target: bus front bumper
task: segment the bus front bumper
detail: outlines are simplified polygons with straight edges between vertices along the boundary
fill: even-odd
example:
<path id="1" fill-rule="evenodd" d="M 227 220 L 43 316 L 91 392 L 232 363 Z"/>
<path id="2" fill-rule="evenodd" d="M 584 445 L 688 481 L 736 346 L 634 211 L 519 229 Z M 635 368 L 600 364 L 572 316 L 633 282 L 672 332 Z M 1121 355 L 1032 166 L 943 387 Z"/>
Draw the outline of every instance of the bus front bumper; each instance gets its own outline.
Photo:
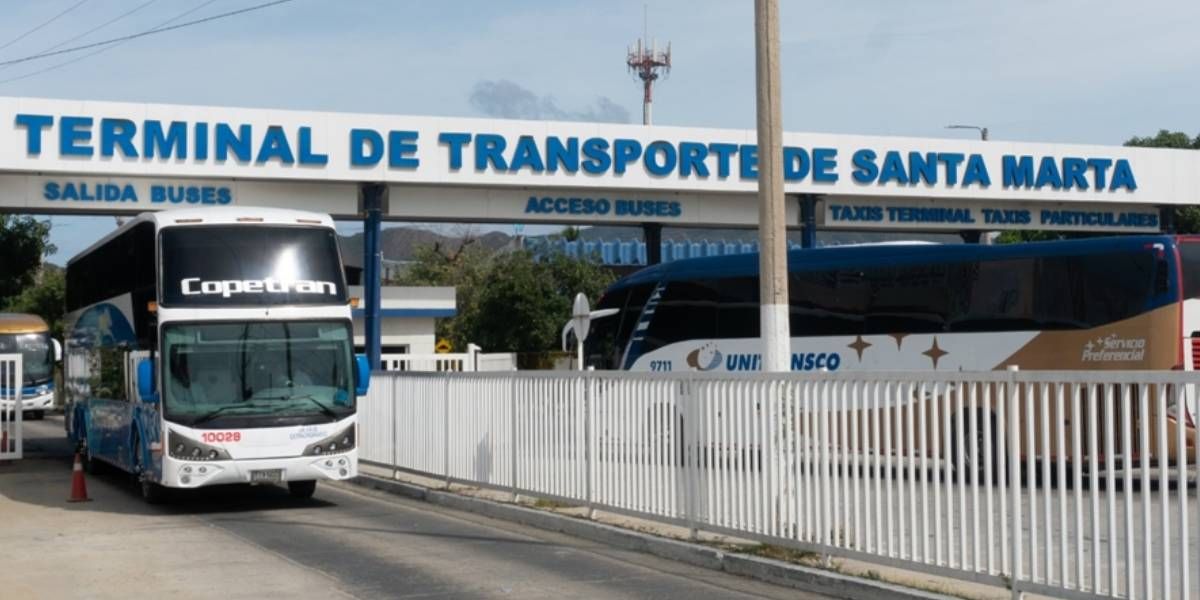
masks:
<path id="1" fill-rule="evenodd" d="M 52 391 L 47 393 L 22 397 L 21 402 L 23 411 L 51 410 L 54 405 L 54 393 Z M 0 399 L 0 410 L 8 412 L 13 410 L 15 400 L 11 399 Z"/>
<path id="2" fill-rule="evenodd" d="M 286 483 L 292 481 L 325 480 L 346 480 L 357 476 L 357 449 L 347 453 L 321 456 L 308 456 L 284 458 L 204 461 L 189 461 L 163 456 L 161 485 L 174 488 L 194 488 L 211 485 L 257 483 Z"/>

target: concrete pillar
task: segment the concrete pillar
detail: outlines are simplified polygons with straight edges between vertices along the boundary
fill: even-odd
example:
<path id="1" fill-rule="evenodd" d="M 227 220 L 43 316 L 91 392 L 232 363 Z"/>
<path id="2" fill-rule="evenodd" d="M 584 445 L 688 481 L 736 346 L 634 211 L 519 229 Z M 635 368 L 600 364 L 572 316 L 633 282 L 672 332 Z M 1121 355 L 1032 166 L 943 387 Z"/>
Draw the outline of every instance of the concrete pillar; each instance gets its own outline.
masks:
<path id="1" fill-rule="evenodd" d="M 756 92 L 759 218 L 760 317 L 760 327 L 763 346 L 763 372 L 790 371 L 790 342 L 785 194 L 783 184 L 780 44 L 777 0 L 755 0 Z"/>
<path id="2" fill-rule="evenodd" d="M 645 223 L 642 225 L 644 241 L 646 245 L 646 249 L 647 265 L 653 265 L 661 263 L 661 258 L 662 232 L 663 226 L 659 223 Z"/>
<path id="3" fill-rule="evenodd" d="M 805 194 L 800 196 L 801 229 L 801 246 L 804 248 L 816 248 L 817 228 L 816 221 L 816 208 L 817 196 L 810 194 Z"/>

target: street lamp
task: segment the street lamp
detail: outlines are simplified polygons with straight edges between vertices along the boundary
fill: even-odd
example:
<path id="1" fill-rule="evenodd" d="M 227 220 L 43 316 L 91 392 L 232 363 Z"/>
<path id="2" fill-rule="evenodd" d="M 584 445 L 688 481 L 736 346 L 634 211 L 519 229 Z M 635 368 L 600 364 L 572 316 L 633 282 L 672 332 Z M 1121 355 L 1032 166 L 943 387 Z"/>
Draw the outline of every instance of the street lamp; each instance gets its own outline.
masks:
<path id="1" fill-rule="evenodd" d="M 948 129 L 971 129 L 980 131 L 981 141 L 988 141 L 988 128 L 972 125 L 966 125 L 957 124 L 945 126 Z"/>

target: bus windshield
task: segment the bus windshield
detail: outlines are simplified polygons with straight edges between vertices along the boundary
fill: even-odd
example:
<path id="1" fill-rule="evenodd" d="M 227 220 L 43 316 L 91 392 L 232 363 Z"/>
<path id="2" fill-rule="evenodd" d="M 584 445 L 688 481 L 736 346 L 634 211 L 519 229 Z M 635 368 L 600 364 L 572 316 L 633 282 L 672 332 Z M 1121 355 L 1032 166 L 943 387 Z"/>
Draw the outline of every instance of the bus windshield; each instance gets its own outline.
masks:
<path id="1" fill-rule="evenodd" d="M 349 323 L 344 321 L 298 321 L 294 322 L 259 322 L 170 324 L 164 327 L 162 350 L 165 419 L 193 427 L 273 426 L 328 422 L 344 418 L 355 412 L 352 361 L 352 336 Z"/>
<path id="2" fill-rule="evenodd" d="M 335 232 L 327 227 L 244 226 L 190 226 L 165 228 L 160 235 L 162 274 L 161 282 L 162 304 L 166 306 L 250 306 L 300 304 L 345 304 L 347 298 Z"/>
<path id="3" fill-rule="evenodd" d="M 0 354 L 16 353 L 22 355 L 23 386 L 32 386 L 49 382 L 53 376 L 54 354 L 53 343 L 48 332 L 37 332 L 39 333 L 0 334 Z"/>

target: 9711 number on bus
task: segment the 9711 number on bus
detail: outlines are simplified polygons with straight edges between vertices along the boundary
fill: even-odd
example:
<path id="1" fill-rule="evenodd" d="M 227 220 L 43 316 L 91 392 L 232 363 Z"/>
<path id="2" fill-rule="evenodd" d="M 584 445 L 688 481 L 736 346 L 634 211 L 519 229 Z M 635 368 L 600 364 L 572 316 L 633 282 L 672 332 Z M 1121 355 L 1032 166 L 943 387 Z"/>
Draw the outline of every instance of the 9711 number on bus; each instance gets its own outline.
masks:
<path id="1" fill-rule="evenodd" d="M 672 370 L 672 361 L 668 360 L 654 360 L 649 363 L 651 371 L 667 372 Z"/>

